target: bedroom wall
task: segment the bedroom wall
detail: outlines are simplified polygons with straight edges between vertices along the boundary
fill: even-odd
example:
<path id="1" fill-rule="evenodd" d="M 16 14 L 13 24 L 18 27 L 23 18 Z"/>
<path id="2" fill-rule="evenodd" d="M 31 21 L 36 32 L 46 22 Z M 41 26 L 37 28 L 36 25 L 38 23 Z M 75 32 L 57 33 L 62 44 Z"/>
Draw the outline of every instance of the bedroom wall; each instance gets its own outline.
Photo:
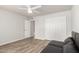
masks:
<path id="1" fill-rule="evenodd" d="M 24 38 L 25 38 L 25 31 L 24 33 L 25 27 L 25 23 L 24 23 L 27 18 L 23 16 L 16 13 L 10 12 L 6 10 L 0 9 L 0 45 L 1 45 L 15 41 L 20 40 Z"/>
<path id="2" fill-rule="evenodd" d="M 79 5 L 76 5 L 72 7 L 72 31 L 78 32 L 79 34 Z"/>
<path id="3" fill-rule="evenodd" d="M 49 39 L 45 37 L 47 37 L 46 31 L 47 32 L 45 25 L 47 24 L 46 21 L 54 18 L 57 17 L 55 18 L 61 17 L 65 17 L 66 21 L 66 37 L 72 36 L 71 35 L 71 10 L 67 11 L 66 11 L 55 13 L 42 16 L 38 16 L 34 18 L 35 22 L 35 38 L 40 39 Z M 65 39 L 61 40 L 59 41 L 64 41 Z M 52 25 L 53 27 L 53 23 L 51 23 Z M 52 20 L 52 21 L 53 21 L 54 20 Z M 52 39 L 53 41 L 53 38 Z"/>

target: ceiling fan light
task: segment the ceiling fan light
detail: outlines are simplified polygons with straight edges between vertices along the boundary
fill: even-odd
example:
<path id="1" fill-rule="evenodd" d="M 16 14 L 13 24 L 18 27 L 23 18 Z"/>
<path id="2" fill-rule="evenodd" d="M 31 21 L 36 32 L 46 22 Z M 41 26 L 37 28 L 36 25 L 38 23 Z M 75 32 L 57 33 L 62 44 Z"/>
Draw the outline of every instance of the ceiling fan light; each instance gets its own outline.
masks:
<path id="1" fill-rule="evenodd" d="M 32 13 L 32 11 L 29 7 L 28 12 L 28 13 Z"/>

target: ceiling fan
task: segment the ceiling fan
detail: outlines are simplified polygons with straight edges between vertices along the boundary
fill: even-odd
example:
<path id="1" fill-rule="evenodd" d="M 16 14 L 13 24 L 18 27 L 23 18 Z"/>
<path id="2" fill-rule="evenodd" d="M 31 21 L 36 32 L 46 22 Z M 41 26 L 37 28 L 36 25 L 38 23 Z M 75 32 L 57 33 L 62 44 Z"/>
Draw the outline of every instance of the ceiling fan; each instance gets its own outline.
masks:
<path id="1" fill-rule="evenodd" d="M 39 11 L 35 10 L 41 8 L 42 6 L 41 5 L 37 6 L 33 6 L 33 7 L 30 5 L 24 5 L 26 6 L 18 9 L 28 10 L 27 11 L 29 14 L 34 12 L 35 13 L 39 13 Z"/>

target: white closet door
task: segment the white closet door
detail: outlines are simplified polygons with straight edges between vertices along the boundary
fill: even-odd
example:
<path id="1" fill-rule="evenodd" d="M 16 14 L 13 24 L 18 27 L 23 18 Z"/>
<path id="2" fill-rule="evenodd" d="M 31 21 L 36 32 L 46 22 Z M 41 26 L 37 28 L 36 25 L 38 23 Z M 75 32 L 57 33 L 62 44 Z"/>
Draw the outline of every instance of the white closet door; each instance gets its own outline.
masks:
<path id="1" fill-rule="evenodd" d="M 46 31 L 46 35 L 47 39 L 52 40 L 64 41 L 66 37 L 66 16 L 61 16 L 59 17 L 53 17 L 49 19 L 46 19 L 46 27 L 45 25 Z"/>
<path id="2" fill-rule="evenodd" d="M 30 21 L 25 21 L 25 38 L 27 38 L 31 36 L 30 33 Z"/>

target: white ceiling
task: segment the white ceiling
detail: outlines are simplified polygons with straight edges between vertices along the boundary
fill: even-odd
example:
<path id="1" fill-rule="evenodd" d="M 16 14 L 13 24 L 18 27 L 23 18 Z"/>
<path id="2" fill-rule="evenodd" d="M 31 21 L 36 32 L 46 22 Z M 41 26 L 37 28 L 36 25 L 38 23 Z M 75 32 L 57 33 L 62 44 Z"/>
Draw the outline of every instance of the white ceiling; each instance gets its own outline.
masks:
<path id="1" fill-rule="evenodd" d="M 42 5 L 42 7 L 38 9 L 35 10 L 39 11 L 39 13 L 35 13 L 33 12 L 32 14 L 28 14 L 27 10 L 19 9 L 20 8 L 24 8 L 26 6 L 24 5 L 0 5 L 0 8 L 8 10 L 14 12 L 18 13 L 27 17 L 35 16 L 44 15 L 51 13 L 59 12 L 67 10 L 69 10 L 73 7 L 70 5 Z M 36 5 L 33 6 L 32 4 L 31 7 L 34 7 Z"/>

